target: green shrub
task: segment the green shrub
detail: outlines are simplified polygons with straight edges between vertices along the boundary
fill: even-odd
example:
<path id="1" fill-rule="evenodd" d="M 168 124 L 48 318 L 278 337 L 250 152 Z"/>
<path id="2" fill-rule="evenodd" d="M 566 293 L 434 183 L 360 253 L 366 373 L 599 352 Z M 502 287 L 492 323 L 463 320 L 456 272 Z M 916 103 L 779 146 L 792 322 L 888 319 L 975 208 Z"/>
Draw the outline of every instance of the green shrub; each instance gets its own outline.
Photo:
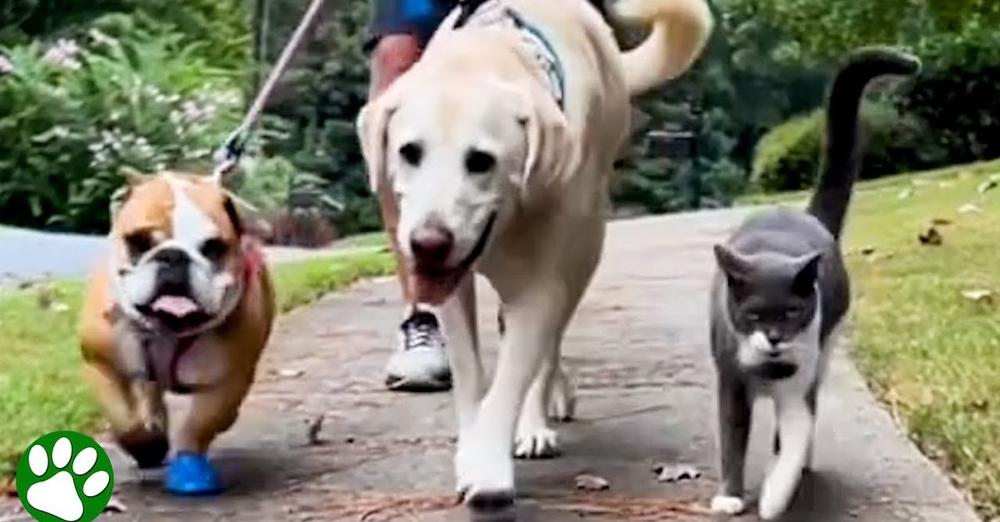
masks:
<path id="1" fill-rule="evenodd" d="M 776 127 L 765 135 L 758 143 L 754 159 L 752 177 L 753 182 L 756 187 L 766 192 L 797 190 L 812 185 L 819 162 L 820 127 L 823 115 L 822 111 L 816 111 L 807 115 L 794 118 Z"/>
<path id="2" fill-rule="evenodd" d="M 5 146 L 0 162 L 0 213 L 10 224 L 80 231 L 101 231 L 108 226 L 107 206 L 110 194 L 122 183 L 121 170 L 124 166 L 147 172 L 169 167 L 185 167 L 184 163 L 205 161 L 238 121 L 243 99 L 230 72 L 208 66 L 195 46 L 183 44 L 181 35 L 169 32 L 147 32 L 128 27 L 127 37 L 92 29 L 85 40 L 61 39 L 45 48 L 38 43 L 0 50 L 13 69 L 0 77 L 0 142 Z"/>
<path id="3" fill-rule="evenodd" d="M 892 103 L 881 101 L 865 104 L 862 111 L 864 151 L 860 175 L 861 179 L 871 179 L 910 170 L 918 170 L 939 166 L 948 160 L 947 151 L 938 143 L 922 121 L 912 114 L 900 112 Z M 825 125 L 825 114 L 821 109 L 806 115 L 794 118 L 774 128 L 763 137 L 757 145 L 753 167 L 752 180 L 755 187 L 764 192 L 775 192 L 799 190 L 813 185 L 820 166 L 822 137 Z"/>

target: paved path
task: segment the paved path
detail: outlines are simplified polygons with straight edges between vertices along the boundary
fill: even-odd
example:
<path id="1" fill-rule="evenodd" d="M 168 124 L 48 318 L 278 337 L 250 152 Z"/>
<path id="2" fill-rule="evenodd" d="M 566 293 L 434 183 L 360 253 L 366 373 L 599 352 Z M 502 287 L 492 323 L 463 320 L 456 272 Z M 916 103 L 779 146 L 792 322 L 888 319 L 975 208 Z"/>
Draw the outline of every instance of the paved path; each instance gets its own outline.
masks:
<path id="1" fill-rule="evenodd" d="M 541 522 L 637 520 L 710 520 L 697 512 L 716 488 L 713 377 L 706 345 L 706 292 L 712 265 L 709 248 L 741 218 L 739 210 L 621 222 L 613 225 L 601 269 L 567 335 L 565 352 L 581 386 L 577 422 L 562 427 L 565 455 L 559 459 L 518 464 L 520 520 Z M 142 483 L 128 466 L 118 465 L 119 478 L 129 477 L 118 493 L 129 510 L 109 520 L 198 521 L 414 520 L 432 522 L 468 519 L 462 508 L 436 510 L 451 499 L 452 411 L 449 395 L 398 395 L 382 391 L 381 370 L 394 338 L 390 327 L 398 319 L 397 293 L 391 281 L 368 282 L 282 318 L 252 395 L 236 428 L 220 440 L 215 455 L 231 488 L 223 498 L 179 501 L 161 494 L 152 474 Z M 978 519 L 944 477 L 915 450 L 871 397 L 841 349 L 822 397 L 816 475 L 806 482 L 789 521 L 972 522 Z M 705 473 L 701 479 L 675 484 L 658 484 L 650 470 L 657 461 L 693 463 Z M 584 471 L 608 478 L 612 490 L 584 497 L 573 492 L 574 477 Z M 758 488 L 768 440 L 758 429 L 748 483 Z M 495 304 L 485 295 L 482 315 L 488 352 L 495 344 Z M 319 415 L 325 416 L 320 445 L 308 445 L 307 425 Z M 660 508 L 659 514 L 644 518 L 621 515 L 644 505 Z M 415 508 L 411 518 L 398 513 L 406 506 Z"/>

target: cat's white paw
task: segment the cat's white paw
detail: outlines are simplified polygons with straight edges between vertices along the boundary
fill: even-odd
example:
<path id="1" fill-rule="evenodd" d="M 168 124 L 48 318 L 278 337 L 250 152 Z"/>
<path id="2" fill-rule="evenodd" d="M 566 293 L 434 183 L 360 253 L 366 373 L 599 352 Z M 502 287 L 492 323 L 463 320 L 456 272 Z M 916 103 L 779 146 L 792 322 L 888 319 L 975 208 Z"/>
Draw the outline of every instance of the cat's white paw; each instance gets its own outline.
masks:
<path id="1" fill-rule="evenodd" d="M 767 521 L 776 519 L 784 513 L 788 506 L 789 500 L 785 495 L 777 494 L 765 484 L 759 501 L 758 510 L 759 517 L 763 520 Z"/>
<path id="2" fill-rule="evenodd" d="M 521 459 L 540 459 L 551 458 L 559 455 L 560 451 L 557 432 L 543 425 L 544 426 L 519 428 L 515 441 L 515 446 L 514 457 Z"/>
<path id="3" fill-rule="evenodd" d="M 711 506 L 711 511 L 716 514 L 721 514 L 733 516 L 741 514 L 745 509 L 745 504 L 744 500 L 738 497 L 723 495 L 717 495 L 712 499 Z"/>
<path id="4" fill-rule="evenodd" d="M 548 409 L 548 413 L 549 417 L 559 422 L 568 422 L 574 419 L 576 407 L 576 392 L 574 384 L 564 368 L 557 368 L 553 376 L 552 389 Z"/>

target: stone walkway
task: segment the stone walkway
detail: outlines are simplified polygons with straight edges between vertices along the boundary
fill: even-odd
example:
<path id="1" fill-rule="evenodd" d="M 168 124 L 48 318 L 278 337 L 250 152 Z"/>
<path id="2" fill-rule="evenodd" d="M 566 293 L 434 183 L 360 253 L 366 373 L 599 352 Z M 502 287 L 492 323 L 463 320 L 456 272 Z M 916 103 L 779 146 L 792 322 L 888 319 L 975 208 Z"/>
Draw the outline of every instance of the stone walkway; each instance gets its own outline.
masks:
<path id="1" fill-rule="evenodd" d="M 449 395 L 398 395 L 382 390 L 382 366 L 392 347 L 399 306 L 393 280 L 365 283 L 281 318 L 252 394 L 236 427 L 218 442 L 215 454 L 230 488 L 223 497 L 196 500 L 171 498 L 160 493 L 156 474 L 140 477 L 118 457 L 119 496 L 128 512 L 106 518 L 113 521 L 355 521 L 414 520 L 430 522 L 468 519 L 464 509 L 449 507 L 452 500 L 453 415 Z M 743 215 L 741 211 L 724 211 L 621 222 L 613 224 L 600 271 L 569 331 L 564 351 L 579 384 L 578 421 L 561 427 L 564 455 L 555 460 L 521 463 L 518 467 L 520 521 L 712 520 L 702 512 L 716 485 L 713 373 L 706 343 L 706 294 L 712 266 L 710 244 L 721 239 Z M 922 457 L 874 401 L 842 349 L 834 359 L 831 376 L 822 395 L 816 473 L 806 481 L 788 521 L 972 522 L 978 519 L 941 473 Z M 768 450 L 769 408 L 759 408 L 761 415 L 751 446 L 755 451 L 748 470 L 748 485 L 758 489 Z M 703 472 L 700 479 L 671 484 L 659 484 L 651 470 L 657 462 L 692 464 Z M 495 303 L 480 284 L 487 353 L 495 347 Z M 584 472 L 609 479 L 610 491 L 584 494 L 574 491 L 574 478 Z M 310 444 L 309 429 L 322 416 L 319 444 Z"/>

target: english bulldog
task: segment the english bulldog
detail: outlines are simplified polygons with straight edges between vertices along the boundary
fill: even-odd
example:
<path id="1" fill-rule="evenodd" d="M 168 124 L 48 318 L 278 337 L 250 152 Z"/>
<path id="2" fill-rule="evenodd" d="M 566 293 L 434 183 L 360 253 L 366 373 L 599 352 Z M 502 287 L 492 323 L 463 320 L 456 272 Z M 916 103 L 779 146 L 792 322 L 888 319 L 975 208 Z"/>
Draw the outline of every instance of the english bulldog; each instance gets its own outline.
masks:
<path id="1" fill-rule="evenodd" d="M 165 476 L 165 488 L 176 495 L 211 494 L 221 491 L 220 479 L 205 455 L 216 436 L 231 427 L 254 379 L 257 363 L 271 331 L 275 310 L 273 287 L 258 244 L 247 232 L 231 196 L 212 178 L 171 171 L 130 180 L 113 205 L 108 255 L 90 274 L 79 326 L 86 378 L 106 415 L 116 439 L 141 468 L 161 466 L 170 449 L 174 450 Z M 185 414 L 169 418 L 163 399 L 165 392 L 190 395 L 190 406 Z"/>

